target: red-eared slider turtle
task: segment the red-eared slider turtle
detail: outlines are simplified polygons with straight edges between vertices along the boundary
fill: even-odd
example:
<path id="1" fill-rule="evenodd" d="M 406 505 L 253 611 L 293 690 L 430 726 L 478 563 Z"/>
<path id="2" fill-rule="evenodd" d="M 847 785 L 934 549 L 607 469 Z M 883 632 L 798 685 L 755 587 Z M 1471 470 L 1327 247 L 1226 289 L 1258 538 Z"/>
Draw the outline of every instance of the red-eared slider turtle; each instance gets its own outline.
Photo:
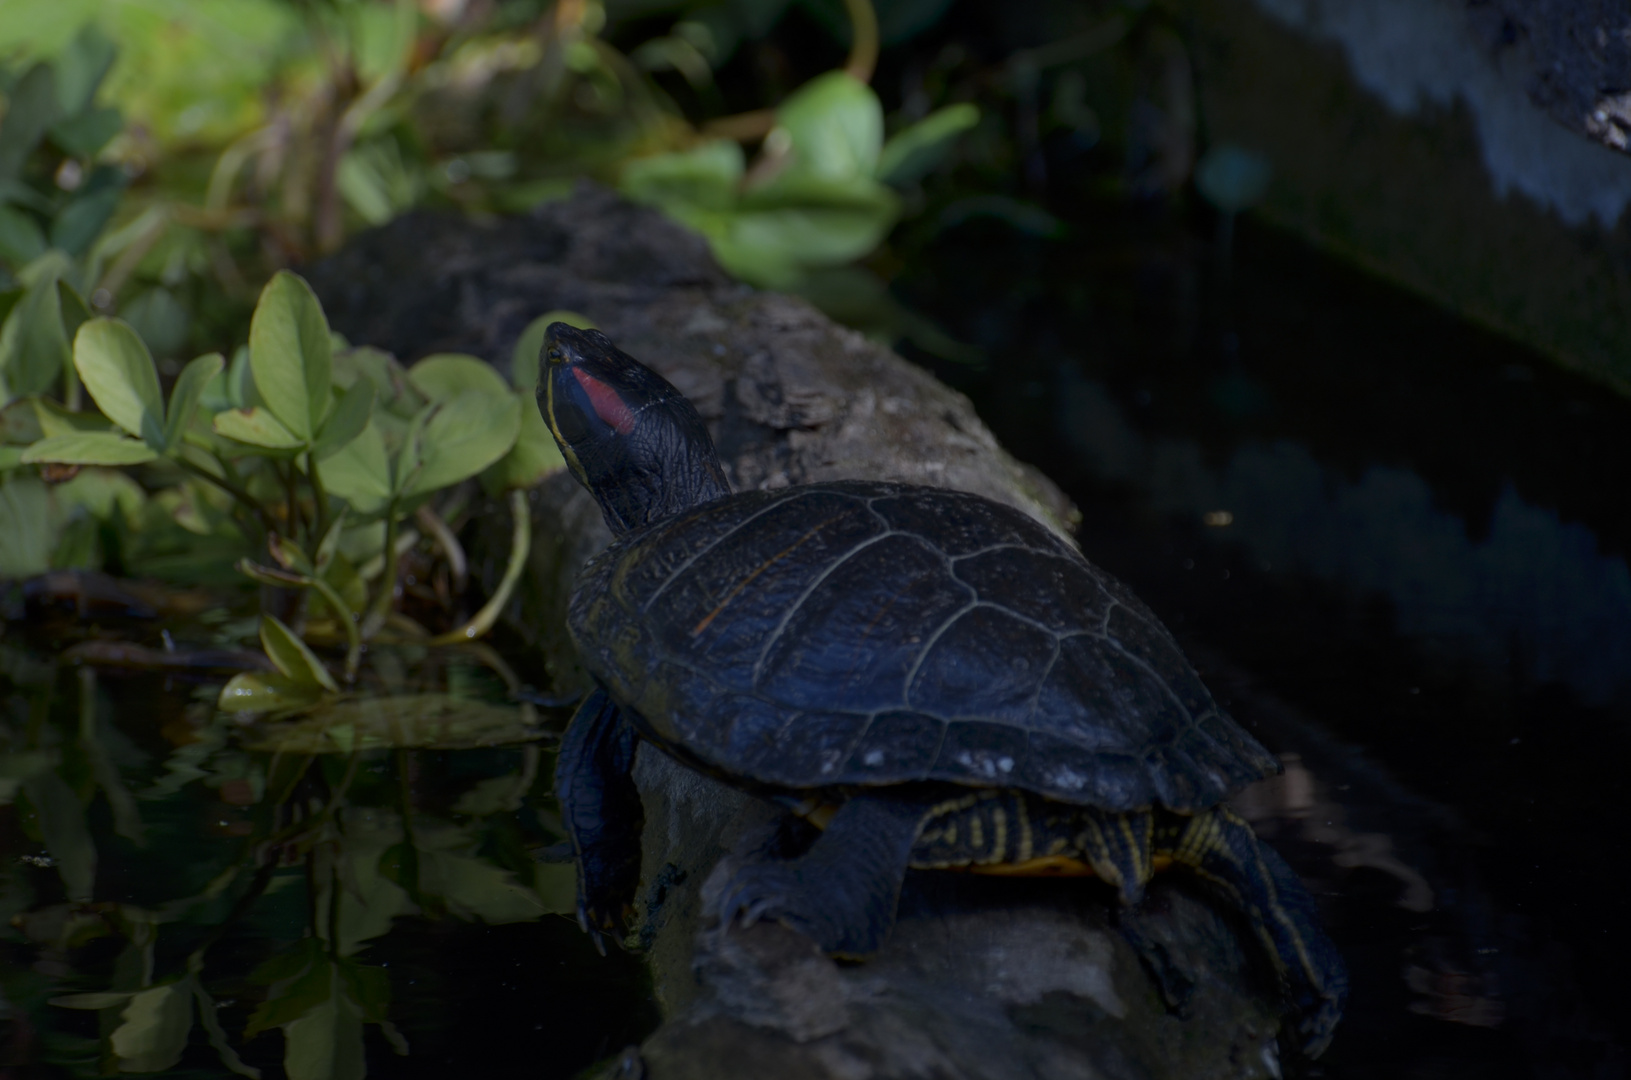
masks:
<path id="1" fill-rule="evenodd" d="M 850 480 L 732 494 L 703 421 L 679 391 L 597 333 L 553 323 L 547 334 L 539 403 L 573 474 L 597 500 L 616 539 L 581 571 L 570 605 L 570 631 L 597 687 L 574 716 L 560 750 L 556 787 L 579 865 L 581 922 L 592 933 L 620 930 L 637 886 L 641 805 L 630 776 L 636 739 L 646 739 L 689 766 L 779 801 L 825 829 L 802 856 L 751 860 L 724 889 L 721 920 L 774 918 L 810 936 L 828 954 L 859 957 L 877 950 L 890 928 L 907 868 L 1094 872 L 1134 904 L 1154 871 L 1174 863 L 1199 876 L 1245 916 L 1299 1009 L 1303 1048 L 1315 1054 L 1326 1045 L 1346 997 L 1346 972 L 1295 875 L 1221 800 L 1244 785 L 1277 772 L 1278 762 L 1220 709 L 1155 616 L 1121 584 L 1086 561 L 1070 544 L 1021 512 L 966 492 Z"/>

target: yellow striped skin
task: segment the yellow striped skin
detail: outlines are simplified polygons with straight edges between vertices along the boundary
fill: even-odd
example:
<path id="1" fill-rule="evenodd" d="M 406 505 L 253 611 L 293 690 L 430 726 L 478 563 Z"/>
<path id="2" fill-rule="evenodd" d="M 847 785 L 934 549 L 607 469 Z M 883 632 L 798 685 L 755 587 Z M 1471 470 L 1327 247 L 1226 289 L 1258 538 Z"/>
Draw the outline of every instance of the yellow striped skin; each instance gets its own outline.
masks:
<path id="1" fill-rule="evenodd" d="M 1158 809 L 1119 814 L 1055 802 L 1018 789 L 977 789 L 935 803 L 927 809 L 910 862 L 911 868 L 955 870 L 998 876 L 1098 877 L 1117 887 L 1125 902 L 1137 902 L 1152 875 L 1176 865 L 1189 871 L 1218 891 L 1247 917 L 1281 970 L 1295 962 L 1316 985 L 1323 982 L 1322 967 L 1294 914 L 1282 906 L 1273 878 L 1248 824 L 1223 806 L 1188 816 Z M 809 799 L 793 809 L 811 823 L 824 828 L 838 805 Z"/>

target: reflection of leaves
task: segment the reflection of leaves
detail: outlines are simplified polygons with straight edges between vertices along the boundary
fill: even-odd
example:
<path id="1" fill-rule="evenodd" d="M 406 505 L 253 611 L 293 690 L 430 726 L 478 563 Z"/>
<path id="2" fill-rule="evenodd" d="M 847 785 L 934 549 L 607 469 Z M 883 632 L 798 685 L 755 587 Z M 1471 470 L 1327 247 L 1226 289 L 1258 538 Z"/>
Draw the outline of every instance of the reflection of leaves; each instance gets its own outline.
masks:
<path id="1" fill-rule="evenodd" d="M 294 684 L 313 690 L 321 689 L 336 694 L 340 688 L 325 666 L 297 634 L 273 615 L 264 614 L 261 621 L 260 638 L 267 654 L 279 671 Z"/>
<path id="2" fill-rule="evenodd" d="M 186 977 L 178 981 L 148 988 L 133 994 L 121 1015 L 122 1023 L 111 1033 L 110 1044 L 123 1072 L 160 1072 L 174 1065 L 185 1049 L 192 1022 L 193 979 Z"/>
<path id="3" fill-rule="evenodd" d="M 518 882 L 512 873 L 474 854 L 476 842 L 466 831 L 452 827 L 415 830 L 419 854 L 421 891 L 445 898 L 450 911 L 466 919 L 478 918 L 490 924 L 530 921 L 550 912 L 538 895 Z"/>
<path id="4" fill-rule="evenodd" d="M 540 734 L 518 707 L 494 705 L 437 693 L 376 698 L 359 698 L 324 701 L 296 722 L 266 726 L 249 749 L 306 754 L 338 753 L 388 748 L 463 749 L 515 744 L 537 739 Z"/>
<path id="5" fill-rule="evenodd" d="M 318 700 L 321 695 L 320 690 L 308 684 L 299 683 L 275 672 L 245 672 L 234 676 L 223 688 L 218 700 L 218 707 L 228 712 L 279 713 L 301 709 Z"/>
<path id="6" fill-rule="evenodd" d="M 347 959 L 331 960 L 317 939 L 308 937 L 287 953 L 274 958 L 252 976 L 252 981 L 273 982 L 266 1001 L 257 1009 L 245 1033 L 246 1038 L 277 1026 L 283 1028 L 286 1044 L 284 1065 L 290 1080 L 345 1080 L 364 1076 L 362 1026 L 365 1021 L 381 1025 L 394 1048 L 406 1053 L 406 1045 L 386 1020 L 390 984 L 383 970 Z"/>
<path id="7" fill-rule="evenodd" d="M 56 862 L 69 898 L 78 901 L 88 901 L 91 897 L 96 865 L 96 851 L 86 821 L 84 806 L 65 781 L 53 771 L 45 771 L 23 782 L 23 790 L 37 814 L 40 832 L 46 847 Z"/>

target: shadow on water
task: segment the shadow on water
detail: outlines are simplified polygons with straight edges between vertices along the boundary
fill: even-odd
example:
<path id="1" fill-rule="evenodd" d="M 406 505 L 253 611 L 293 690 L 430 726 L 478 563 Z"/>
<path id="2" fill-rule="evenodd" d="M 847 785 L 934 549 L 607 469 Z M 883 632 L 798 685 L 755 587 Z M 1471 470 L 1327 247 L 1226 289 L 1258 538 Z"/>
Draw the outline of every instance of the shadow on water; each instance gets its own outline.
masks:
<path id="1" fill-rule="evenodd" d="M 1046 242 L 974 223 L 940 237 L 896 283 L 902 296 L 987 355 L 977 370 L 919 358 L 969 395 L 1001 441 L 1062 484 L 1080 508 L 1083 551 L 1132 585 L 1180 637 L 1216 693 L 1287 762 L 1287 775 L 1242 796 L 1242 808 L 1311 881 L 1354 971 L 1350 1011 L 1319 1071 L 1333 1077 L 1603 1077 L 1624 1075 L 1625 973 L 1631 950 L 1612 867 L 1631 857 L 1631 841 L 1619 827 L 1631 714 L 1631 491 L 1618 473 L 1631 458 L 1631 402 L 1553 369 L 1542 359 L 1260 227 L 1242 229 L 1230 268 L 1181 224 L 1127 219 L 1080 221 L 1075 240 Z"/>

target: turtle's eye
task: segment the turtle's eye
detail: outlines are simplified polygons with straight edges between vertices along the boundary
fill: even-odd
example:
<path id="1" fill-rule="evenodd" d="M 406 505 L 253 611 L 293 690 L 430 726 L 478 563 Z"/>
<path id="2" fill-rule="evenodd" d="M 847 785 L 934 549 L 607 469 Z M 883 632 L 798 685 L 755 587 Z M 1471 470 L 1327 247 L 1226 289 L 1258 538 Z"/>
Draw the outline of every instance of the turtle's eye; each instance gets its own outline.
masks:
<path id="1" fill-rule="evenodd" d="M 547 352 L 547 360 L 551 363 L 561 363 L 563 360 L 563 352 L 557 347 L 551 347 Z"/>

